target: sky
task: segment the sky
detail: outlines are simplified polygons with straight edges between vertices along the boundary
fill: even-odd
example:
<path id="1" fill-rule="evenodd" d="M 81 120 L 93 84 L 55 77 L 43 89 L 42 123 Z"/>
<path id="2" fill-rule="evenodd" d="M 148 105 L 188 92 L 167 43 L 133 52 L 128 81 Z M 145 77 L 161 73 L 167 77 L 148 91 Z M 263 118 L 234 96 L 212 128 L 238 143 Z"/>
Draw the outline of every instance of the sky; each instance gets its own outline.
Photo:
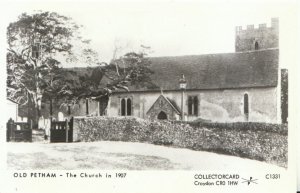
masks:
<path id="1" fill-rule="evenodd" d="M 123 47 L 118 53 L 120 55 L 130 51 L 139 51 L 141 45 L 151 47 L 151 51 L 148 56 L 168 56 L 195 55 L 213 53 L 221 53 L 234 52 L 235 26 L 243 26 L 244 28 L 249 24 L 253 24 L 257 27 L 261 23 L 266 23 L 269 27 L 272 16 L 280 18 L 280 28 L 284 29 L 289 27 L 292 23 L 289 18 L 289 13 L 293 12 L 292 7 L 281 3 L 220 3 L 198 2 L 194 1 L 187 3 L 171 1 L 155 2 L 146 1 L 141 3 L 135 2 L 91 2 L 85 3 L 81 2 L 73 3 L 67 2 L 63 3 L 55 2 L 42 2 L 9 4 L 7 13 L 5 13 L 5 18 L 4 25 L 17 20 L 18 15 L 24 12 L 31 13 L 35 10 L 50 11 L 54 11 L 72 18 L 78 24 L 83 26 L 82 30 L 84 38 L 91 39 L 91 46 L 99 53 L 100 61 L 107 62 L 112 59 L 114 46 Z M 75 64 L 79 67 L 86 64 Z"/>

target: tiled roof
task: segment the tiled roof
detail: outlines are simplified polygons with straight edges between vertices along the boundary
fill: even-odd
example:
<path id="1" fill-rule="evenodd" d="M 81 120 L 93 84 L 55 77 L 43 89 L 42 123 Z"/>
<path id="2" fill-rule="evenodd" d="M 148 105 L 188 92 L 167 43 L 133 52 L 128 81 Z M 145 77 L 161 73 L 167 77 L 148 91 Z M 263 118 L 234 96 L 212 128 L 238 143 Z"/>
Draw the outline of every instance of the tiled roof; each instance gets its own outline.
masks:
<path id="1" fill-rule="evenodd" d="M 150 87 L 141 87 L 129 86 L 129 91 L 146 91 L 179 90 L 179 80 L 183 72 L 187 81 L 187 89 L 221 89 L 259 87 L 270 87 L 277 86 L 278 73 L 279 49 L 269 49 L 264 50 L 234 53 L 196 55 L 180 56 L 164 57 L 151 57 L 150 59 L 151 63 L 150 68 L 154 73 L 151 75 L 152 83 Z M 82 75 L 87 74 L 91 75 L 93 68 L 73 68 L 72 71 L 76 71 Z M 105 76 L 101 83 L 103 85 L 107 83 Z M 119 90 L 122 92 L 125 90 Z"/>
<path id="2" fill-rule="evenodd" d="M 152 63 L 150 68 L 155 72 L 152 76 L 152 81 L 158 88 L 157 90 L 163 89 L 164 90 L 175 90 L 179 88 L 179 80 L 183 72 L 187 81 L 187 89 L 211 89 L 234 88 L 261 87 L 277 86 L 278 70 L 278 56 L 279 54 L 278 49 L 269 49 L 269 50 L 235 53 L 199 55 L 168 57 L 154 57 L 150 59 Z M 130 90 L 136 90 L 133 86 Z M 142 90 L 150 90 L 145 88 Z"/>

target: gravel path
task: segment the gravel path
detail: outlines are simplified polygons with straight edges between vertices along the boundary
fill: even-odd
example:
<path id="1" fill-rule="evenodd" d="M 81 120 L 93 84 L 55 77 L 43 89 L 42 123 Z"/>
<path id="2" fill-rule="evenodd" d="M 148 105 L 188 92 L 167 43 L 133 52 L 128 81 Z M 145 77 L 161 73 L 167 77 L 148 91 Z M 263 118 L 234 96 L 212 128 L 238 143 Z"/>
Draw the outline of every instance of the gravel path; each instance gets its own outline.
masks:
<path id="1" fill-rule="evenodd" d="M 149 144 L 125 142 L 117 142 L 101 141 L 103 142 L 77 143 L 58 143 L 54 144 L 44 143 L 7 143 L 7 148 L 8 152 L 7 157 L 8 168 L 11 169 L 102 169 L 149 170 L 213 170 L 226 169 L 231 170 L 236 169 L 238 170 L 243 169 L 264 170 L 268 171 L 270 169 L 285 170 L 284 168 L 253 160 L 207 152 L 195 151 L 184 149 L 161 146 Z"/>

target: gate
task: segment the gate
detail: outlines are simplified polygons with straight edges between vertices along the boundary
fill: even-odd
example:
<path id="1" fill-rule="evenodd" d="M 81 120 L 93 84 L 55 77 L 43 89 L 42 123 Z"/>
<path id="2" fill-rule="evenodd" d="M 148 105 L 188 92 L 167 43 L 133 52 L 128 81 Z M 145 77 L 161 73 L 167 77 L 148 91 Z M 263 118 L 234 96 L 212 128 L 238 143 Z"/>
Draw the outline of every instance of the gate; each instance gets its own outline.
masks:
<path id="1" fill-rule="evenodd" d="M 11 118 L 7 123 L 7 142 L 12 141 L 17 142 L 24 141 L 31 142 L 32 140 L 32 129 L 30 128 L 30 124 L 26 122 L 14 122 Z"/>
<path id="2" fill-rule="evenodd" d="M 51 143 L 64 142 L 73 142 L 73 117 L 68 121 L 69 120 L 63 121 L 51 121 L 50 136 L 50 141 Z"/>

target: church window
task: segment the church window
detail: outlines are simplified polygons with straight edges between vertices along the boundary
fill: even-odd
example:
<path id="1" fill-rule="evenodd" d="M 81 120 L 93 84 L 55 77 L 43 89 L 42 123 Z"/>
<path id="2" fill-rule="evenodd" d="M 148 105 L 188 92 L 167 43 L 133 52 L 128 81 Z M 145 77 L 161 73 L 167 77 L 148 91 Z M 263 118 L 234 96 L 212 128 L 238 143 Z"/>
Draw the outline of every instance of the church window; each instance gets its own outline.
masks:
<path id="1" fill-rule="evenodd" d="M 245 94 L 244 95 L 244 113 L 247 118 L 249 117 L 249 98 L 247 93 Z"/>
<path id="2" fill-rule="evenodd" d="M 121 116 L 131 116 L 132 114 L 132 99 L 130 98 L 123 98 L 121 99 L 120 112 Z"/>
<path id="3" fill-rule="evenodd" d="M 192 115 L 192 108 L 193 110 L 192 106 L 193 108 L 193 103 L 192 98 L 190 95 L 188 98 L 188 114 L 191 115 Z"/>
<path id="4" fill-rule="evenodd" d="M 259 45 L 257 41 L 255 43 L 255 50 L 259 50 Z"/>
<path id="5" fill-rule="evenodd" d="M 127 100 L 127 116 L 130 116 L 131 114 L 131 109 L 132 107 L 131 100 L 129 97 Z"/>
<path id="6" fill-rule="evenodd" d="M 126 100 L 125 99 L 121 99 L 121 116 L 125 116 L 126 114 Z"/>
<path id="7" fill-rule="evenodd" d="M 194 104 L 194 115 L 198 115 L 198 107 L 199 103 L 198 98 L 196 95 L 194 98 L 194 102 L 193 100 Z"/>
<path id="8" fill-rule="evenodd" d="M 191 115 L 196 115 L 197 117 L 198 113 L 198 109 L 199 101 L 197 96 L 189 96 L 188 99 L 188 114 Z"/>
<path id="9" fill-rule="evenodd" d="M 90 114 L 89 113 L 89 102 L 87 98 L 85 102 L 86 106 L 86 115 Z"/>

